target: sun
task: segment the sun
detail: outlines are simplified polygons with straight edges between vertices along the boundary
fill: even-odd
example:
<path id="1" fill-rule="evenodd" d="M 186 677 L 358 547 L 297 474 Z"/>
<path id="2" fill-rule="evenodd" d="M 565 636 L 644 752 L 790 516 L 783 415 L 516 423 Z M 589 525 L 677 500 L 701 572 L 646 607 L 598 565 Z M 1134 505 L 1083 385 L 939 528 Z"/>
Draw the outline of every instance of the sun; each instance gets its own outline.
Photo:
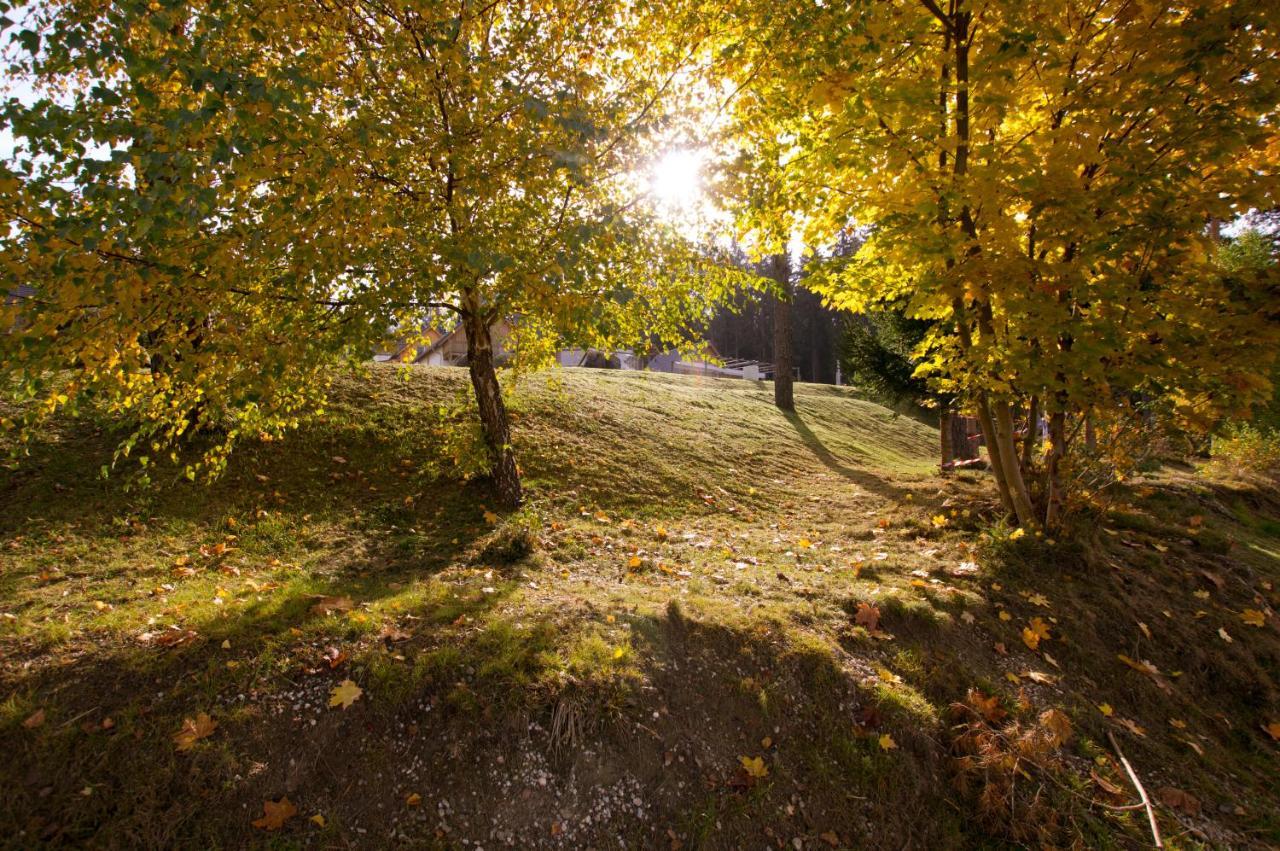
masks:
<path id="1" fill-rule="evenodd" d="M 695 205 L 702 196 L 701 172 L 704 156 L 700 151 L 683 148 L 668 150 L 656 162 L 651 173 L 650 188 L 653 197 L 665 208 L 677 210 L 687 210 Z"/>

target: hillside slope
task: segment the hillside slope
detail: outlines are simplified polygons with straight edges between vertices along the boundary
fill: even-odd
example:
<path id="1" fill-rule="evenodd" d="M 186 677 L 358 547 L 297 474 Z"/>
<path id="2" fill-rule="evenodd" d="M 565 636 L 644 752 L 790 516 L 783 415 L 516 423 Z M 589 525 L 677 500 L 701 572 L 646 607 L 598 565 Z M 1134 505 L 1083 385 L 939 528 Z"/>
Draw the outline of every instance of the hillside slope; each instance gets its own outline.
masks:
<path id="1" fill-rule="evenodd" d="M 1068 542 L 1013 537 L 994 520 L 993 494 L 981 473 L 941 479 L 933 469 L 937 432 L 831 387 L 797 386 L 797 415 L 775 411 L 768 384 L 579 370 L 525 376 L 513 398 L 516 444 L 531 498 L 515 515 L 494 514 L 484 482 L 458 480 L 455 463 L 474 456 L 464 430 L 445 427 L 466 384 L 462 370 L 381 368 L 337 382 L 328 416 L 277 442 L 244 445 L 212 488 L 177 482 L 138 492 L 96 475 L 112 446 L 104 426 L 69 422 L 0 483 L 0 745 L 13 755 L 0 770 L 0 845 L 117 847 L 762 847 L 938 848 L 1025 844 L 1143 847 L 1151 842 L 1145 815 L 1107 736 L 1114 736 L 1155 801 L 1164 837 L 1175 845 L 1266 846 L 1280 842 L 1280 749 L 1280 625 L 1273 610 L 1280 573 L 1280 512 L 1275 495 L 1171 468 L 1132 485 L 1106 514 L 1083 519 Z"/>

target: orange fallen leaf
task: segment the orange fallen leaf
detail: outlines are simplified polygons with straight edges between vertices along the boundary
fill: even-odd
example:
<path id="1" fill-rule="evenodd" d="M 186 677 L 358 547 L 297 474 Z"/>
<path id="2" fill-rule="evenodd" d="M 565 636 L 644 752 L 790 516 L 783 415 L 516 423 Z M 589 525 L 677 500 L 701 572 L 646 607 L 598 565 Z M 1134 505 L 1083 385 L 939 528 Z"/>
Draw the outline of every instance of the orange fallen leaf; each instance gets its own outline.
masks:
<path id="1" fill-rule="evenodd" d="M 278 802 L 264 801 L 264 815 L 252 822 L 253 826 L 270 831 L 279 830 L 285 822 L 294 817 L 298 813 L 296 808 L 285 795 Z"/>
<path id="2" fill-rule="evenodd" d="M 354 603 L 349 597 L 341 596 L 336 596 L 332 597 L 322 597 L 314 604 L 309 608 L 313 613 L 321 615 L 326 615 L 337 612 L 344 612 L 349 611 L 354 607 Z"/>
<path id="3" fill-rule="evenodd" d="M 880 610 L 874 605 L 864 602 L 858 602 L 855 617 L 855 623 L 860 626 L 864 627 L 868 632 L 873 633 L 877 632 L 880 616 Z"/>
<path id="4" fill-rule="evenodd" d="M 1264 613 L 1258 610 L 1252 609 L 1245 609 L 1240 615 L 1241 620 L 1248 625 L 1261 628 L 1265 626 L 1266 621 L 1266 617 Z"/>
<path id="5" fill-rule="evenodd" d="M 179 751 L 187 751 L 192 749 L 197 741 L 208 737 L 217 729 L 218 725 L 206 712 L 200 712 L 194 719 L 185 718 L 181 729 L 173 738 Z"/>
<path id="6" fill-rule="evenodd" d="M 1156 797 L 1163 803 L 1171 808 L 1193 815 L 1198 814 L 1202 808 L 1198 799 L 1189 793 L 1174 787 L 1165 786 L 1157 790 Z"/>
<path id="7" fill-rule="evenodd" d="M 29 716 L 22 722 L 25 729 L 34 729 L 42 725 L 45 721 L 46 715 L 45 710 L 42 708 L 37 710 Z"/>

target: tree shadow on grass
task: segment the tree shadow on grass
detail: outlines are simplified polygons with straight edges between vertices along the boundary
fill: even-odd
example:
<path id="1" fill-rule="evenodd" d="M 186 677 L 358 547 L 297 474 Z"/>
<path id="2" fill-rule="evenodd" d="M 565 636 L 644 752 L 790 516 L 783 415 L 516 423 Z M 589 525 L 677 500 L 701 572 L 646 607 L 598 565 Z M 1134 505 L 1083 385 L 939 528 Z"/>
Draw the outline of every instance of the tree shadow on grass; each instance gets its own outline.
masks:
<path id="1" fill-rule="evenodd" d="M 846 465 L 837 455 L 828 448 L 804 421 L 799 412 L 783 412 L 785 417 L 793 426 L 803 442 L 824 465 L 857 486 L 890 500 L 899 501 L 906 495 L 906 491 L 891 484 L 882 478 Z"/>

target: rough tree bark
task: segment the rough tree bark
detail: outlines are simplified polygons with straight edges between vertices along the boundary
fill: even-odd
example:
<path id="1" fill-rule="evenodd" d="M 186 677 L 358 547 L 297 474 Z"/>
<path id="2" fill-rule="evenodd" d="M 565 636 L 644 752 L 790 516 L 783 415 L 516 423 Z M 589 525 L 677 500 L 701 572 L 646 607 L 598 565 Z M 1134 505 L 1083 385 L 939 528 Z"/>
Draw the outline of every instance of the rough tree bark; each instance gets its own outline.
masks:
<path id="1" fill-rule="evenodd" d="M 490 472 L 499 500 L 505 508 L 514 508 L 520 504 L 523 497 L 517 464 L 511 444 L 509 419 L 497 377 L 489 325 L 478 304 L 472 304 L 462 314 L 467 339 L 468 367 L 479 410 L 485 444 L 490 457 Z"/>
<path id="2" fill-rule="evenodd" d="M 955 458 L 952 434 L 952 413 L 949 405 L 944 404 L 941 408 L 939 430 L 940 434 L 941 462 L 943 473 L 947 472 L 945 466 Z"/>
<path id="3" fill-rule="evenodd" d="M 789 258 L 785 252 L 772 256 L 770 263 L 772 276 L 779 286 L 779 294 L 774 301 L 774 354 L 775 368 L 774 379 L 775 405 L 783 411 L 794 411 L 793 375 L 794 371 L 792 316 L 793 288 L 790 279 Z"/>

